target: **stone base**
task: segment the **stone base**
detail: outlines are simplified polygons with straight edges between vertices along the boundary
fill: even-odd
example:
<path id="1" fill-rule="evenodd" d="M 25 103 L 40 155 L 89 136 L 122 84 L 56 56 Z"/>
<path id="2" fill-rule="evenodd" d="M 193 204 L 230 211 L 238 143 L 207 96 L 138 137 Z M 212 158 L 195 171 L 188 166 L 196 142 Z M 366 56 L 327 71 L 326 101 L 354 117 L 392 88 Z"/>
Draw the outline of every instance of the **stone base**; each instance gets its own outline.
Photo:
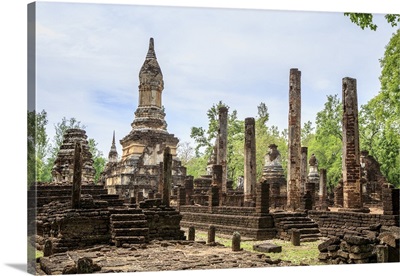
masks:
<path id="1" fill-rule="evenodd" d="M 264 243 L 264 244 L 253 245 L 253 250 L 260 252 L 269 253 L 278 253 L 282 252 L 282 247 L 280 246 L 268 243 Z"/>
<path id="2" fill-rule="evenodd" d="M 349 212 L 366 213 L 370 213 L 370 212 L 369 208 L 361 207 L 363 208 L 342 208 L 338 209 L 338 212 Z"/>

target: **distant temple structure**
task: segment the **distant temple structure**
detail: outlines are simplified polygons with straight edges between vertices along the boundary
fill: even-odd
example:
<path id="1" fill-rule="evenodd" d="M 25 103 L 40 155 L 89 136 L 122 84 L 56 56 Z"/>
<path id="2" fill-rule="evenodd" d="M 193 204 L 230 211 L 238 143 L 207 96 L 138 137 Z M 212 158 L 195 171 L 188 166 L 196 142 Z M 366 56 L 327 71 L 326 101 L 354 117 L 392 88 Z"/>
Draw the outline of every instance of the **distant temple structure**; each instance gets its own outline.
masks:
<path id="1" fill-rule="evenodd" d="M 153 38 L 150 38 L 149 48 L 143 65 L 139 74 L 139 103 L 135 113 L 135 117 L 131 125 L 132 127 L 131 132 L 119 141 L 122 146 L 122 155 L 119 161 L 115 145 L 115 133 L 114 133 L 108 161 L 102 174 L 102 181 L 109 194 L 118 194 L 127 197 L 134 197 L 140 191 L 146 198 L 149 192 L 154 194 L 161 193 L 159 184 L 162 179 L 162 171 L 163 153 L 165 148 L 169 147 L 173 157 L 172 174 L 172 186 L 184 186 L 186 174 L 186 168 L 182 166 L 176 155 L 176 151 L 179 140 L 172 134 L 168 134 L 164 109 L 162 105 L 162 92 L 164 88 L 163 76 L 155 54 Z"/>
<path id="2" fill-rule="evenodd" d="M 53 166 L 52 171 L 52 184 L 58 185 L 72 182 L 73 177 L 74 157 L 74 153 L 75 143 L 79 142 L 82 147 L 83 162 L 82 181 L 84 185 L 89 184 L 94 184 L 94 178 L 96 171 L 93 165 L 94 162 L 92 158 L 92 155 L 89 150 L 89 147 L 85 130 L 75 128 L 71 128 L 66 130 L 63 136 L 63 141 L 61 145 Z"/>

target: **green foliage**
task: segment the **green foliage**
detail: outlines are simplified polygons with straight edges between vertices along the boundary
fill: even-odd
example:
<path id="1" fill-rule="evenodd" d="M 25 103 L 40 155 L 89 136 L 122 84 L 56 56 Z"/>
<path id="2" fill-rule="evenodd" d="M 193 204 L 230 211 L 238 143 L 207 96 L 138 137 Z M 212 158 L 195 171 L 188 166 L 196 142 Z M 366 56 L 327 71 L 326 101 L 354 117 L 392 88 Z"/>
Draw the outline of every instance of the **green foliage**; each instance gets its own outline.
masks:
<path id="1" fill-rule="evenodd" d="M 381 83 L 381 88 L 379 93 L 366 104 L 361 106 L 359 114 L 360 132 L 360 146 L 362 150 L 368 150 L 371 155 L 381 164 L 381 170 L 389 182 L 400 188 L 400 30 L 397 29 L 388 43 L 385 48 L 384 57 L 380 59 L 380 63 L 382 70 L 379 79 Z M 373 23 L 373 14 L 344 13 L 351 18 L 349 19 L 362 28 L 369 28 L 372 30 L 377 30 L 377 25 Z M 386 21 L 393 27 L 397 26 L 400 22 L 400 14 L 385 14 Z"/>
<path id="2" fill-rule="evenodd" d="M 218 119 L 219 115 L 219 108 L 223 106 L 229 109 L 229 107 L 220 100 L 218 104 L 214 104 L 207 112 L 207 116 L 209 120 L 208 130 L 201 127 L 192 127 L 190 137 L 194 139 L 196 143 L 195 150 L 195 155 L 197 158 L 204 157 L 204 159 L 199 159 L 198 162 L 194 163 L 196 166 L 205 164 L 201 171 L 205 171 L 208 159 L 212 153 L 218 133 L 219 123 Z M 240 164 L 244 165 L 242 161 L 243 157 L 244 129 L 244 122 L 237 119 L 237 111 L 235 110 L 228 112 L 228 129 L 227 153 L 228 177 L 235 180 L 238 176 L 243 174 L 243 169 Z M 193 171 L 193 167 L 189 166 L 189 171 Z"/>
<path id="3" fill-rule="evenodd" d="M 102 152 L 101 151 L 97 149 L 97 143 L 93 138 L 89 138 L 91 139 L 88 139 L 89 150 L 92 155 L 93 161 L 94 161 L 93 165 L 96 171 L 94 179 L 94 183 L 96 183 L 99 181 L 101 172 L 104 170 L 105 165 L 107 161 L 103 156 Z"/>
<path id="4" fill-rule="evenodd" d="M 63 137 L 67 129 L 74 128 L 83 129 L 83 131 L 86 127 L 85 125 L 81 125 L 81 122 L 74 118 L 73 117 L 68 119 L 64 116 L 60 122 L 54 125 L 55 131 L 55 135 L 53 138 L 53 144 L 51 148 L 51 158 L 54 160 L 57 155 L 60 148 L 63 142 Z"/>
<path id="5" fill-rule="evenodd" d="M 50 143 L 46 130 L 46 126 L 48 122 L 47 118 L 47 114 L 44 110 L 39 113 L 34 111 L 28 112 L 27 125 L 27 134 L 28 132 L 27 140 L 28 154 L 27 158 L 28 174 L 28 186 L 36 181 L 41 182 L 50 182 L 52 179 L 51 171 L 56 157 L 63 141 L 63 136 L 66 130 L 70 128 L 79 128 L 83 129 L 86 127 L 74 118 L 66 119 L 65 117 L 58 123 L 54 126 L 56 133 L 53 139 L 53 143 Z M 92 139 L 88 139 L 89 149 L 92 155 L 94 162 L 94 168 L 96 169 L 95 182 L 99 179 L 100 173 L 103 171 L 106 161 L 101 152 L 97 148 L 97 143 Z"/>
<path id="6" fill-rule="evenodd" d="M 316 118 L 316 127 L 315 134 L 312 133 L 312 128 L 310 122 L 306 123 L 305 128 L 302 133 L 303 139 L 307 139 L 309 156 L 314 153 L 318 161 L 319 170 L 322 168 L 327 169 L 327 184 L 329 189 L 332 189 L 338 182 L 342 176 L 342 165 L 341 161 L 342 149 L 342 132 L 341 128 L 342 108 L 342 104 L 337 95 L 327 95 L 327 100 L 324 105 L 324 109 L 318 112 Z"/>
<path id="7" fill-rule="evenodd" d="M 387 179 L 389 183 L 400 186 L 400 29 L 394 34 L 386 47 L 384 56 L 380 61 L 382 70 L 380 75 L 381 89 L 378 95 L 373 98 L 366 104 L 361 106 L 360 113 L 360 138 L 361 149 L 366 150 L 381 164 L 381 170 Z"/>
<path id="8" fill-rule="evenodd" d="M 380 77 L 381 86 L 381 90 L 379 96 L 380 105 L 377 110 L 379 112 L 375 115 L 382 117 L 380 118 L 389 116 L 396 119 L 398 128 L 398 123 L 400 119 L 399 115 L 400 113 L 400 28 L 393 35 L 385 49 L 384 57 L 380 60 L 380 64 L 382 69 Z"/>
<path id="9" fill-rule="evenodd" d="M 185 165 L 187 168 L 187 175 L 190 175 L 194 177 L 195 178 L 197 178 L 201 176 L 206 174 L 206 170 L 207 162 L 208 160 L 206 155 L 200 155 L 202 156 L 195 157 L 189 160 L 189 162 Z"/>
<path id="10" fill-rule="evenodd" d="M 303 126 L 301 130 L 301 145 L 305 147 L 308 147 L 310 143 L 315 137 L 314 129 L 316 129 L 312 126 L 312 122 L 311 121 L 307 121 Z"/>
<path id="11" fill-rule="evenodd" d="M 363 29 L 368 28 L 374 31 L 379 27 L 373 22 L 373 14 L 369 13 L 350 13 L 346 12 L 348 13 L 344 13 L 344 15 L 349 17 L 351 21 Z M 386 21 L 393 27 L 397 26 L 397 25 L 400 21 L 400 15 L 396 14 L 386 14 L 385 17 Z"/>
<path id="12" fill-rule="evenodd" d="M 199 175 L 204 174 L 208 159 L 212 152 L 218 131 L 219 122 L 218 121 L 218 110 L 220 106 L 228 107 L 220 101 L 218 104 L 214 104 L 207 112 L 207 116 L 209 120 L 208 130 L 198 127 L 192 127 L 191 136 L 196 142 L 195 152 L 195 157 L 190 160 L 187 164 L 187 174 L 192 175 L 196 178 Z M 266 126 L 269 118 L 268 108 L 263 102 L 257 107 L 258 115 L 255 121 L 256 151 L 257 179 L 261 177 L 264 164 L 264 159 L 270 144 L 276 144 L 281 153 L 283 165 L 285 169 L 287 152 L 287 131 L 280 132 L 276 126 Z M 238 178 L 244 174 L 244 121 L 238 119 L 236 109 L 228 114 L 228 131 L 227 152 L 228 178 L 233 180 L 235 184 Z M 203 152 L 199 149 L 206 148 Z M 185 155 L 181 152 L 180 156 Z"/>
<path id="13" fill-rule="evenodd" d="M 47 118 L 47 114 L 43 109 L 39 114 L 34 111 L 28 111 L 27 118 L 27 151 L 28 155 L 27 162 L 27 166 L 28 186 L 37 181 L 45 181 L 48 177 L 49 172 L 46 169 L 46 165 L 44 161 L 49 149 L 48 144 L 48 138 L 46 132 Z"/>
<path id="14" fill-rule="evenodd" d="M 343 15 L 348 16 L 349 16 L 351 21 L 357 25 L 361 27 L 361 29 L 369 28 L 370 29 L 375 31 L 377 29 L 377 25 L 373 23 L 373 15 L 368 13 L 346 13 Z"/>

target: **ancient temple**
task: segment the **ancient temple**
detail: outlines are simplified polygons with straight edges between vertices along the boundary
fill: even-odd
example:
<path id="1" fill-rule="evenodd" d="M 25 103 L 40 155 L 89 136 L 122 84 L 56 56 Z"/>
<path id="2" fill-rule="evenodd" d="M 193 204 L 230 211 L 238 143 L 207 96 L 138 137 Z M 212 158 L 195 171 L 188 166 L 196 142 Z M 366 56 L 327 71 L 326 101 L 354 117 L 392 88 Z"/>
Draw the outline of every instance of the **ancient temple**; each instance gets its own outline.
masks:
<path id="1" fill-rule="evenodd" d="M 275 144 L 270 144 L 268 153 L 265 156 L 262 178 L 268 182 L 270 187 L 270 208 L 285 208 L 287 196 L 287 192 L 286 179 L 284 174 L 284 170 L 282 166 L 281 157 L 280 153 Z"/>
<path id="2" fill-rule="evenodd" d="M 362 187 L 363 201 L 367 204 L 380 203 L 382 199 L 382 190 L 385 185 L 387 186 L 387 181 L 381 171 L 379 162 L 371 155 L 369 153 L 367 150 L 363 150 L 360 157 L 361 173 L 361 181 Z"/>
<path id="3" fill-rule="evenodd" d="M 82 176 L 82 180 L 83 184 L 94 184 L 95 168 L 94 170 L 92 155 L 89 150 L 89 147 L 85 130 L 73 128 L 65 131 L 62 144 L 58 153 L 52 169 L 53 184 L 63 184 L 72 182 L 73 176 L 74 153 L 75 143 L 78 142 L 81 144 L 82 148 L 83 163 Z"/>
<path id="4" fill-rule="evenodd" d="M 172 134 L 168 134 L 164 109 L 162 105 L 162 93 L 164 88 L 164 84 L 162 72 L 157 60 L 154 48 L 154 41 L 151 37 L 148 51 L 144 62 L 139 73 L 139 104 L 134 114 L 135 117 L 131 125 L 132 129 L 127 135 L 120 140 L 122 147 L 122 154 L 121 159 L 117 161 L 115 157 L 115 137 L 113 137 L 113 144 L 110 151 L 110 157 L 103 174 L 103 181 L 105 186 L 110 194 L 119 194 L 128 197 L 133 197 L 138 192 L 142 192 L 145 197 L 149 191 L 155 193 L 159 192 L 159 186 L 160 180 L 162 179 L 160 165 L 163 161 L 163 151 L 168 146 L 173 157 L 172 179 L 172 186 L 184 186 L 184 180 L 186 176 L 186 168 L 182 166 L 176 155 L 176 150 L 179 139 Z"/>

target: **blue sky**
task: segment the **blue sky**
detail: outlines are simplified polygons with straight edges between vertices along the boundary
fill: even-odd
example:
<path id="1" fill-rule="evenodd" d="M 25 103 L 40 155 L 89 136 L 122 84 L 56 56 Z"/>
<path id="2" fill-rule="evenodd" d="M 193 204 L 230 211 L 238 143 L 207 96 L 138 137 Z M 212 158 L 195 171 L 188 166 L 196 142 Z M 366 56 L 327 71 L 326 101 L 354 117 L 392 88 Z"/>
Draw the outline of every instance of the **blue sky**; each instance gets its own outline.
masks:
<path id="1" fill-rule="evenodd" d="M 138 74 L 146 55 L 149 38 L 154 37 L 156 54 L 164 76 L 163 104 L 167 115 L 168 131 L 176 136 L 183 142 L 194 142 L 189 138 L 191 126 L 207 126 L 206 110 L 221 99 L 232 110 L 237 109 L 239 119 L 257 116 L 257 104 L 264 102 L 268 106 L 270 115 L 269 125 L 277 125 L 281 131 L 287 127 L 289 68 L 298 68 L 302 73 L 302 123 L 315 120 L 316 113 L 322 109 L 327 95 L 338 94 L 341 98 L 341 78 L 346 77 L 357 78 L 359 105 L 364 104 L 379 92 L 380 59 L 383 55 L 385 47 L 395 29 L 385 22 L 382 15 L 375 15 L 378 31 L 362 30 L 340 12 L 269 11 L 252 9 L 172 7 L 129 5 L 38 2 L 36 19 L 37 59 L 37 110 L 46 109 L 49 121 L 47 130 L 51 138 L 54 133 L 54 124 L 61 121 L 62 117 L 74 117 L 84 124 L 89 138 L 94 138 L 104 155 L 108 154 L 114 129 L 117 141 L 129 133 L 138 101 Z M 118 143 L 119 154 L 122 149 Z"/>

